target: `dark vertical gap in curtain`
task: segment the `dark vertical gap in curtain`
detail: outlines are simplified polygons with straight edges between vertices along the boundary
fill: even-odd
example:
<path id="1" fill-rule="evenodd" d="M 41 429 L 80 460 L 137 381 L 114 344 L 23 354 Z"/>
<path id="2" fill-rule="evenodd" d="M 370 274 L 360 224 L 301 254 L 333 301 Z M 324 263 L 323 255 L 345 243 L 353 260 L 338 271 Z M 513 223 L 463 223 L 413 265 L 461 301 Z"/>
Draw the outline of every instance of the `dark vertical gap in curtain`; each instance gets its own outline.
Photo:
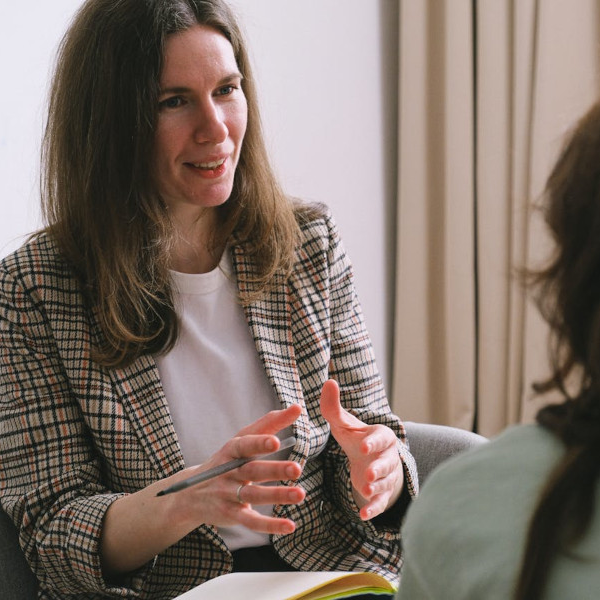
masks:
<path id="1" fill-rule="evenodd" d="M 477 433 L 479 428 L 479 344 L 479 329 L 479 276 L 478 245 L 479 232 L 478 227 L 478 100 L 478 34 L 477 11 L 477 0 L 472 0 L 472 70 L 473 84 L 472 88 L 473 94 L 473 163 L 472 167 L 473 179 L 473 244 L 474 248 L 473 255 L 474 295 L 474 378 L 473 401 L 473 415 L 472 430 Z"/>
<path id="2" fill-rule="evenodd" d="M 382 225 L 384 229 L 386 253 L 389 258 L 385 266 L 385 280 L 387 284 L 385 291 L 385 300 L 386 321 L 390 324 L 386 336 L 386 356 L 387 387 L 389 394 L 394 388 L 394 375 L 395 331 L 396 279 L 398 247 L 397 225 L 398 221 L 399 141 L 400 132 L 399 128 L 400 48 L 400 2 L 391 2 L 380 0 L 379 17 L 380 49 L 381 53 L 382 109 L 387 139 L 383 140 L 385 179 L 384 184 L 386 221 Z"/>
<path id="3" fill-rule="evenodd" d="M 600 35 L 600 3 L 596 3 L 596 10 L 595 17 L 594 21 L 596 26 L 596 40 Z M 600 44 L 596 44 L 596 56 L 597 64 L 600 64 Z"/>
<path id="4" fill-rule="evenodd" d="M 534 124 L 536 109 L 535 103 L 537 87 L 537 77 L 539 57 L 539 48 L 540 4 L 539 0 L 535 0 L 534 7 L 530 72 L 528 96 L 528 107 L 525 158 L 526 163 L 524 188 L 528 198 L 531 193 L 531 177 L 533 157 Z M 525 392 L 525 338 L 524 334 L 521 338 L 519 352 L 521 357 L 519 374 L 521 394 L 519 405 L 519 421 L 522 420 L 523 396 Z M 531 211 L 531 202 L 527 202 L 526 217 L 522 241 L 524 252 L 525 267 L 529 267 L 529 223 Z M 522 308 L 521 313 L 521 331 L 525 331 L 527 318 L 526 303 L 526 293 L 523 289 L 521 293 Z"/>
<path id="5" fill-rule="evenodd" d="M 507 44 L 509 59 L 509 133 L 508 150 L 509 154 L 508 165 L 508 175 L 510 183 L 508 201 L 509 205 L 508 251 L 509 255 L 508 263 L 511 268 L 515 261 L 515 236 L 518 228 L 516 222 L 517 216 L 514 209 L 515 200 L 514 196 L 515 184 L 515 178 L 518 171 L 515 161 L 515 150 L 517 142 L 517 134 L 516 130 L 517 120 L 516 116 L 517 112 L 516 85 L 517 77 L 517 59 L 518 55 L 516 30 L 517 26 L 515 0 L 511 0 L 508 6 L 509 10 L 508 19 L 509 23 Z M 511 368 L 512 321 L 514 317 L 515 309 L 511 298 L 512 290 L 509 286 L 507 293 L 507 300 L 509 308 L 509 313 L 507 321 L 507 338 L 510 342 L 506 345 L 505 354 L 506 364 Z M 505 410 L 504 419 L 508 424 L 511 420 L 508 407 Z M 507 379 L 507 400 L 510 401 L 510 379 Z"/>

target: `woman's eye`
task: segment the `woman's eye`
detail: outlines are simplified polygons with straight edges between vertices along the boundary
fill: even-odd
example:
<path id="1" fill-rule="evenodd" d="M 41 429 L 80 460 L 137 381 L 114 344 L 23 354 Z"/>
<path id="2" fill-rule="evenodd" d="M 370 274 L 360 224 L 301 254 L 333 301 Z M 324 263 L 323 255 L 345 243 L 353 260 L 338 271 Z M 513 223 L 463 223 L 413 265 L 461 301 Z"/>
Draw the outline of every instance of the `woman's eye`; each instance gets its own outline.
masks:
<path id="1" fill-rule="evenodd" d="M 159 109 L 172 109 L 180 107 L 183 103 L 183 99 L 179 96 L 174 96 L 166 99 L 160 102 L 159 103 Z"/>
<path id="2" fill-rule="evenodd" d="M 223 96 L 231 94 L 236 88 L 237 90 L 236 86 L 235 86 L 231 84 L 220 87 L 217 91 L 217 95 Z"/>

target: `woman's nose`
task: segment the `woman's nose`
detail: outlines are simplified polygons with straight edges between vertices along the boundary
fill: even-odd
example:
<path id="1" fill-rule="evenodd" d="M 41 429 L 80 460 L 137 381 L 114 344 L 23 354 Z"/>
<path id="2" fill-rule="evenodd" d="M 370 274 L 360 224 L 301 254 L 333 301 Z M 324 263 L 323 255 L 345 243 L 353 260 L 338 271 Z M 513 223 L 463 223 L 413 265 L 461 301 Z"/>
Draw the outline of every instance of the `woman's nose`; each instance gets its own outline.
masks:
<path id="1" fill-rule="evenodd" d="M 196 143 L 221 143 L 225 141 L 228 135 L 228 129 L 225 122 L 224 116 L 221 109 L 212 102 L 208 102 L 198 108 L 196 119 L 195 131 L 194 136 Z"/>

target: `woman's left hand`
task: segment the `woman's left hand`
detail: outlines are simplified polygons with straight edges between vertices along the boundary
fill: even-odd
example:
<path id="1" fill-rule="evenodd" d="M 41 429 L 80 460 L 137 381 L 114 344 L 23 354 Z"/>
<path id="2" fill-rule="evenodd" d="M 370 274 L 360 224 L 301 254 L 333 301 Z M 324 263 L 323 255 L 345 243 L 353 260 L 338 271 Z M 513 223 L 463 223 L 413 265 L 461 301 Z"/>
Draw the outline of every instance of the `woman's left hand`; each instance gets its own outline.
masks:
<path id="1" fill-rule="evenodd" d="M 380 424 L 372 425 L 365 424 L 342 407 L 340 401 L 340 391 L 336 381 L 328 380 L 323 386 L 320 399 L 322 416 L 329 422 L 332 434 L 347 456 L 350 464 L 350 474 L 355 500 L 360 508 L 360 517 L 364 520 L 369 520 L 391 507 L 400 496 L 404 483 L 403 467 L 398 451 L 396 434 L 388 427 Z"/>

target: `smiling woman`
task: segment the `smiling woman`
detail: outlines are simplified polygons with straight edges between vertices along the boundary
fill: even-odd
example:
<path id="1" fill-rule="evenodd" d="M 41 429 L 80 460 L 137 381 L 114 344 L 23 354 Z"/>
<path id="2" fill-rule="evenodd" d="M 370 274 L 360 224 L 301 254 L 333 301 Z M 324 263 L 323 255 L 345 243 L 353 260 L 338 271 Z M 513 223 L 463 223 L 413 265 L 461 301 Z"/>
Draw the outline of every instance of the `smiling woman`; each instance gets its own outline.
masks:
<path id="1" fill-rule="evenodd" d="M 397 77 L 395 66 L 398 5 L 384 1 L 344 0 L 344 14 L 339 13 L 340 0 L 262 0 L 258 2 L 230 0 L 245 33 L 252 59 L 253 80 L 259 85 L 260 109 L 271 163 L 288 195 L 326 203 L 333 210 L 356 274 L 356 286 L 384 382 L 391 379 L 391 306 L 393 291 L 392 275 L 394 224 L 388 212 L 393 209 L 395 186 L 396 107 L 393 92 Z M 19 247 L 32 229 L 39 227 L 39 146 L 50 74 L 60 39 L 83 0 L 55 0 L 51 3 L 37 3 L 35 12 L 25 23 L 16 3 L 0 3 L 3 34 L 0 38 L 0 78 L 19 91 L 17 103 L 13 94 L 0 96 L 0 112 L 6 117 L 0 120 L 0 197 L 7 198 L 0 222 L 0 258 Z M 355 164 L 359 147 L 361 168 L 348 170 L 348 165 Z"/>
<path id="2" fill-rule="evenodd" d="M 203 209 L 218 207 L 230 198 L 247 122 L 247 106 L 232 46 L 222 34 L 209 27 L 197 26 L 170 37 L 165 44 L 164 62 L 160 78 L 159 111 L 154 148 L 153 163 L 157 189 L 169 210 L 172 221 L 179 234 L 171 258 L 171 266 L 176 270 L 189 273 L 207 272 L 216 268 L 224 247 L 208 248 L 205 242 L 220 227 L 216 212 Z"/>
<path id="3" fill-rule="evenodd" d="M 123 597 L 172 598 L 198 584 L 233 570 L 367 570 L 396 581 L 400 564 L 399 519 L 418 486 L 414 460 L 407 449 L 403 424 L 390 410 L 354 286 L 352 268 L 329 210 L 287 198 L 273 175 L 263 141 L 253 78 L 240 29 L 224 0 L 86 0 L 75 17 L 60 46 L 51 90 L 43 156 L 45 227 L 0 263 L 0 502 L 20 530 L 20 538 L 46 599 Z M 176 484 L 237 458 L 241 465 L 190 487 Z M 295 438 L 291 453 L 268 460 L 246 460 L 280 450 L 281 438 Z"/>

